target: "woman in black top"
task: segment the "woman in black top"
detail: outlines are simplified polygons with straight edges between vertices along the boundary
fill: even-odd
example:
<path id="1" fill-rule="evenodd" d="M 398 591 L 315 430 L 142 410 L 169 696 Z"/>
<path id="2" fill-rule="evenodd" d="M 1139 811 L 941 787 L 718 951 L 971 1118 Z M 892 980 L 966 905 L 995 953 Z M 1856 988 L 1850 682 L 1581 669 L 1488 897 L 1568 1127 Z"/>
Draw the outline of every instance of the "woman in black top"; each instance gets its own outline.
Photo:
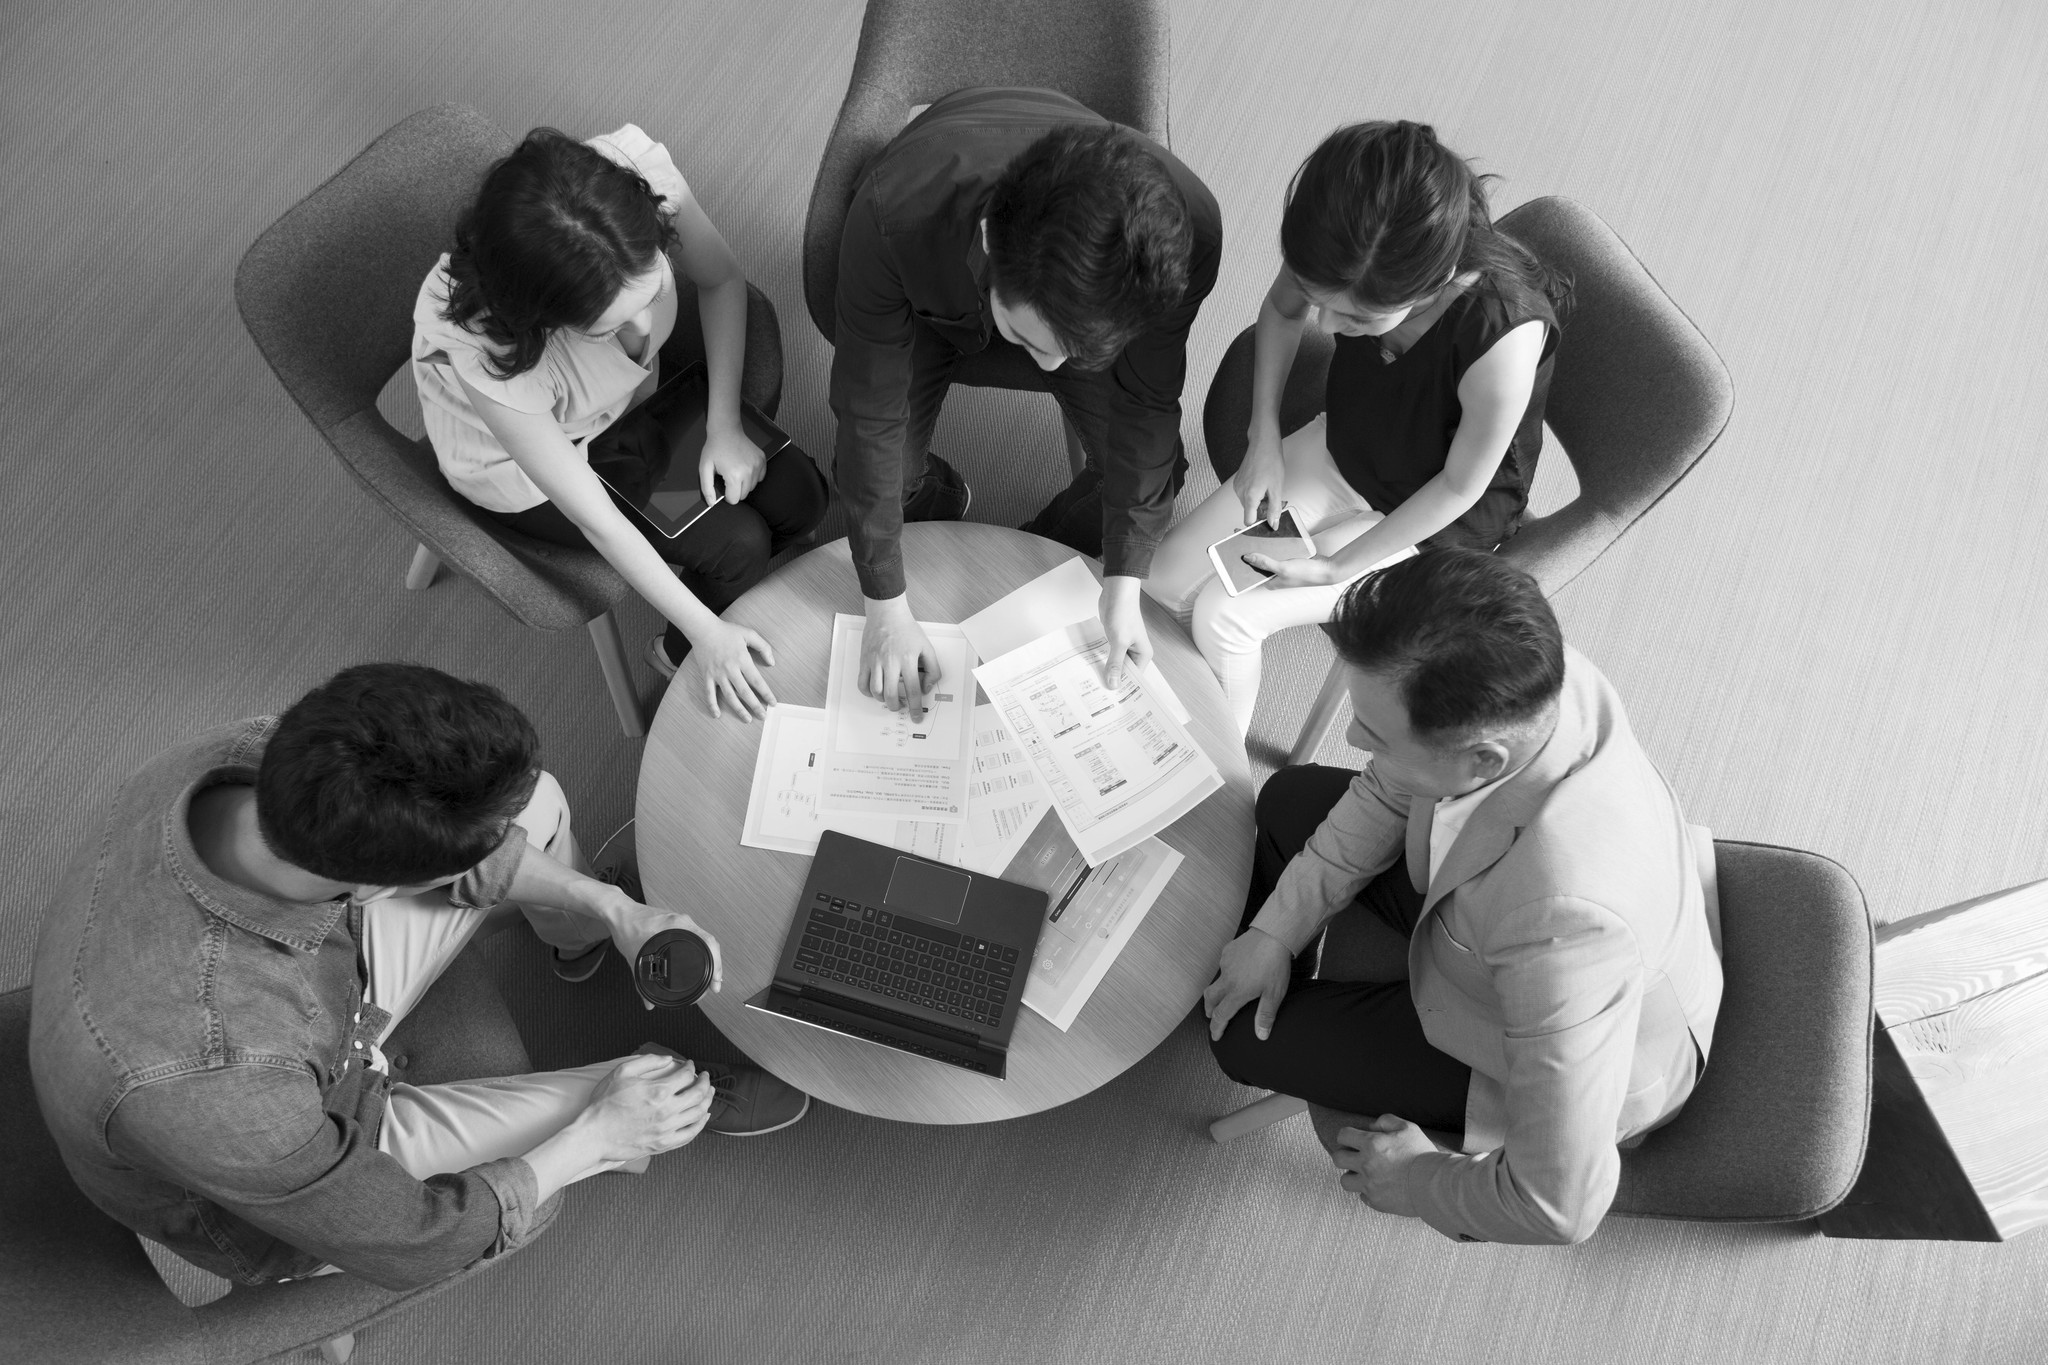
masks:
<path id="1" fill-rule="evenodd" d="M 1156 557 L 1147 589 L 1185 621 L 1220 680 L 1242 728 L 1248 728 L 1257 693 L 1262 640 L 1277 629 L 1326 621 L 1343 589 L 1365 572 L 1428 543 L 1494 548 L 1514 534 L 1523 513 L 1540 446 L 1543 408 L 1566 283 L 1491 223 L 1482 180 L 1424 124 L 1372 121 L 1340 128 L 1307 157 L 1290 187 L 1281 230 L 1283 262 L 1257 319 L 1249 449 L 1237 476 L 1173 530 Z M 1280 562 L 1252 554 L 1246 560 L 1272 577 L 1235 598 L 1226 593 L 1207 557 L 1207 547 L 1254 520 L 1274 522 L 1289 505 L 1318 548 L 1315 558 Z M 1282 440 L 1278 402 L 1311 307 L 1335 341 L 1323 415 Z"/>

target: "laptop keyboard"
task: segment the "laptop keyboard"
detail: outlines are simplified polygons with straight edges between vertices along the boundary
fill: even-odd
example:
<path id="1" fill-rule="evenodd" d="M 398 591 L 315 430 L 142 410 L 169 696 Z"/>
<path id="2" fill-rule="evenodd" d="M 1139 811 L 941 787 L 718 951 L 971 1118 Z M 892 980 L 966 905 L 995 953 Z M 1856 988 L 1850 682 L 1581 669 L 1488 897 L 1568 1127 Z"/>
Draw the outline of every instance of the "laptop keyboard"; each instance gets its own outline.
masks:
<path id="1" fill-rule="evenodd" d="M 1014 947 L 977 939 L 822 892 L 812 901 L 796 955 L 795 970 L 829 981 L 844 983 L 990 1027 L 999 1023 L 1018 976 L 1019 954 Z"/>

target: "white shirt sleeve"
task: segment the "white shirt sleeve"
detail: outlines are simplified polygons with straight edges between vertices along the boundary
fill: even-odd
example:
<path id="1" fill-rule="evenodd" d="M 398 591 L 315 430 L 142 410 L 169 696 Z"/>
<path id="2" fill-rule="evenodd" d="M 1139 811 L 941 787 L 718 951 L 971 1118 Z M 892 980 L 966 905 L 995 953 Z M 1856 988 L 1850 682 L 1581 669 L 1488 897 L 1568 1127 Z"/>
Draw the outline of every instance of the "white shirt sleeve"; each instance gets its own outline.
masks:
<path id="1" fill-rule="evenodd" d="M 654 141 L 638 125 L 629 123 L 612 132 L 589 139 L 586 144 L 620 165 L 632 168 L 647 180 L 655 193 L 663 199 L 665 211 L 673 215 L 689 191 L 686 183 L 664 144 Z"/>

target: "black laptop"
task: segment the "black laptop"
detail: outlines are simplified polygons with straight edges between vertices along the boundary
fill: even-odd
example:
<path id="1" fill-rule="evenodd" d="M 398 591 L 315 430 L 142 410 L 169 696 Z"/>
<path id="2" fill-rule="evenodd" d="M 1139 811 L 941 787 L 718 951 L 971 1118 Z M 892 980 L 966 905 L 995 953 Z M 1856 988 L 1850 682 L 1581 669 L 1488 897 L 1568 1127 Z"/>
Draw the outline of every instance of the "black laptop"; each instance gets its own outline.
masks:
<path id="1" fill-rule="evenodd" d="M 1048 896 L 1041 891 L 828 830 L 823 835 L 771 985 L 745 1003 L 749 1007 L 1000 1078 L 1005 1075 L 1008 1046 L 1046 912 Z"/>

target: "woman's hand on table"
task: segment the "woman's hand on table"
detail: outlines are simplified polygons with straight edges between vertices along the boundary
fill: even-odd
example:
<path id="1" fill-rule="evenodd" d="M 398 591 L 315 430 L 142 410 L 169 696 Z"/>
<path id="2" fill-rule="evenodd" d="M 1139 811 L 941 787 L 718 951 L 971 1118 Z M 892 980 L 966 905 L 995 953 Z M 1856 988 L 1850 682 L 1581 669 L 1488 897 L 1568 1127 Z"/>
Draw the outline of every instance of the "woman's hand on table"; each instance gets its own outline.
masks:
<path id="1" fill-rule="evenodd" d="M 703 695 L 713 716 L 720 716 L 727 705 L 745 723 L 764 716 L 776 700 L 759 668 L 774 665 L 773 648 L 757 630 L 719 620 L 692 639 L 692 649 L 679 674 L 689 673 L 692 686 Z"/>

